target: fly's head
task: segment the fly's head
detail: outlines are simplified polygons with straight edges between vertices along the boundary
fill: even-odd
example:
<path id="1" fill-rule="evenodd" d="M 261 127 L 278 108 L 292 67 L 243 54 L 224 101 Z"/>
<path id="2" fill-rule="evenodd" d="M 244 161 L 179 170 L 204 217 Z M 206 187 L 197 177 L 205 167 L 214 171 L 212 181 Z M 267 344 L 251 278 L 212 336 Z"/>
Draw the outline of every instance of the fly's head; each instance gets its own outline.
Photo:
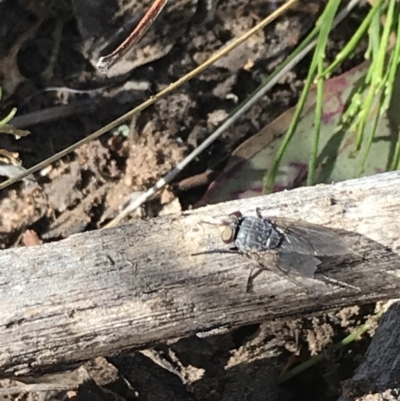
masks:
<path id="1" fill-rule="evenodd" d="M 227 219 L 222 222 L 222 224 L 220 232 L 222 241 L 226 244 L 229 244 L 234 242 L 235 241 L 240 224 L 243 219 L 242 213 L 238 211 L 229 215 Z"/>

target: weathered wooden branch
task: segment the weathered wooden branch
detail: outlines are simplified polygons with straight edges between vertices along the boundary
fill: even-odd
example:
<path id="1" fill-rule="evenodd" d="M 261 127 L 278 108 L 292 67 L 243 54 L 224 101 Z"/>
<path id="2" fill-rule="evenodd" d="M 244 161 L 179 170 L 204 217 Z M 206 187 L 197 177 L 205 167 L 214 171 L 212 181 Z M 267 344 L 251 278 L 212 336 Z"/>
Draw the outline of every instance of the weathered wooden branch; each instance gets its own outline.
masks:
<path id="1" fill-rule="evenodd" d="M 0 251 L 0 376 L 24 375 L 133 347 L 140 347 L 173 338 L 220 328 L 228 328 L 275 318 L 320 312 L 335 307 L 370 302 L 380 299 L 397 297 L 400 292 L 400 259 L 398 254 L 400 225 L 400 173 L 396 172 L 332 185 L 303 188 L 262 197 L 224 203 L 195 210 L 176 217 L 140 221 L 114 229 L 102 230 L 75 235 L 65 240 L 36 247 Z M 217 218 L 237 210 L 253 214 L 256 207 L 260 207 L 265 215 L 279 215 L 308 221 L 337 229 L 355 253 L 321 266 L 321 273 L 333 280 L 338 280 L 354 287 L 327 285 L 327 293 L 309 292 L 274 273 L 264 272 L 254 280 L 254 293 L 246 293 L 246 284 L 251 264 L 248 259 L 236 254 L 194 254 L 223 247 L 217 227 L 201 222 L 212 217 Z"/>

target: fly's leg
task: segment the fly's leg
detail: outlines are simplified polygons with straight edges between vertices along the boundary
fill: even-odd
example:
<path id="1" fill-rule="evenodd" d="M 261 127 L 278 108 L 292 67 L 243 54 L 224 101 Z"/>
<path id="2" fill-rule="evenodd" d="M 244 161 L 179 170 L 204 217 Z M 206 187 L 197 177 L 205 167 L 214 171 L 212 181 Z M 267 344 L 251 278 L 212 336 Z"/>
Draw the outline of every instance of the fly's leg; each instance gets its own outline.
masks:
<path id="1" fill-rule="evenodd" d="M 306 292 L 315 291 L 322 293 L 326 293 L 328 289 L 327 285 L 323 282 L 317 280 L 312 277 L 306 277 L 294 274 L 295 272 L 291 269 L 286 270 L 281 267 L 278 260 L 279 254 L 269 253 L 270 260 L 268 262 L 262 258 L 259 254 L 255 253 L 251 253 L 247 255 L 251 260 L 257 263 L 258 271 L 250 276 L 249 280 L 251 284 L 255 278 L 264 270 L 266 270 L 276 274 L 290 281 L 297 286 L 302 288 L 306 290 Z"/>
<path id="2" fill-rule="evenodd" d="M 253 290 L 253 285 L 254 279 L 260 275 L 263 271 L 264 269 L 253 267 L 252 267 L 250 272 L 248 278 L 246 286 L 246 293 L 253 293 L 254 289 Z M 253 271 L 256 270 L 255 272 Z"/>
<path id="3" fill-rule="evenodd" d="M 230 254 L 235 253 L 233 254 L 238 254 L 238 252 L 236 248 L 232 248 L 228 249 L 214 249 L 209 251 L 205 251 L 191 254 L 190 256 L 195 256 L 209 254 Z"/>

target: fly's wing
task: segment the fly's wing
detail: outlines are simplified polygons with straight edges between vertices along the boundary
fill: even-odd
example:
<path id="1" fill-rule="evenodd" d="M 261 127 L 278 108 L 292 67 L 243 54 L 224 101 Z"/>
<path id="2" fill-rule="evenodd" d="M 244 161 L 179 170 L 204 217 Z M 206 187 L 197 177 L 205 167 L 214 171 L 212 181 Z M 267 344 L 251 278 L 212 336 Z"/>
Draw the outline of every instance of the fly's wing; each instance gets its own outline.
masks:
<path id="1" fill-rule="evenodd" d="M 261 269 L 268 270 L 284 276 L 299 276 L 309 278 L 313 278 L 316 270 L 321 261 L 311 254 L 302 254 L 294 252 L 287 252 L 267 251 L 265 252 L 252 252 L 248 254 L 249 258 L 257 262 Z"/>
<path id="2" fill-rule="evenodd" d="M 291 252 L 280 252 L 278 255 L 278 265 L 280 270 L 287 272 L 287 274 L 298 274 L 302 276 L 302 277 L 313 278 L 319 264 L 321 264 L 321 261 L 315 257 L 309 254 L 302 254 Z"/>
<path id="3" fill-rule="evenodd" d="M 274 222 L 277 226 L 285 234 L 285 239 L 282 244 L 281 247 L 282 252 L 303 254 L 310 254 L 319 256 L 347 255 L 350 251 L 338 233 L 328 228 L 310 223 L 282 218 L 277 218 Z"/>
<path id="4" fill-rule="evenodd" d="M 300 254 L 292 252 L 287 252 L 267 251 L 265 252 L 254 252 L 247 254 L 248 257 L 256 262 L 260 270 L 269 270 L 287 279 L 297 285 L 314 292 L 319 292 L 324 293 L 328 290 L 325 284 L 313 279 L 316 270 L 321 261 L 312 255 Z M 252 281 L 259 274 L 257 273 L 250 276 L 247 288 L 248 290 L 252 288 Z"/>

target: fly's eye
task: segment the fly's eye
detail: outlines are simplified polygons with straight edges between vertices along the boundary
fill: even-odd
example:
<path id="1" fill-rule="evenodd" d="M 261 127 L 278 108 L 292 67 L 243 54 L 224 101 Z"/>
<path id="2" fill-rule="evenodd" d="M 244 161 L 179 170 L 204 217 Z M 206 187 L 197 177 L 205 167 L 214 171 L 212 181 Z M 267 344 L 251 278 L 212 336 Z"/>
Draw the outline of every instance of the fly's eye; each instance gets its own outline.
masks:
<path id="1" fill-rule="evenodd" d="M 230 227 L 225 227 L 221 234 L 221 238 L 224 243 L 228 244 L 233 242 L 234 240 L 235 230 L 234 230 Z"/>
<path id="2" fill-rule="evenodd" d="M 242 213 L 239 211 L 237 211 L 232 213 L 231 212 L 230 216 L 235 217 L 238 219 L 241 219 L 242 217 Z"/>

